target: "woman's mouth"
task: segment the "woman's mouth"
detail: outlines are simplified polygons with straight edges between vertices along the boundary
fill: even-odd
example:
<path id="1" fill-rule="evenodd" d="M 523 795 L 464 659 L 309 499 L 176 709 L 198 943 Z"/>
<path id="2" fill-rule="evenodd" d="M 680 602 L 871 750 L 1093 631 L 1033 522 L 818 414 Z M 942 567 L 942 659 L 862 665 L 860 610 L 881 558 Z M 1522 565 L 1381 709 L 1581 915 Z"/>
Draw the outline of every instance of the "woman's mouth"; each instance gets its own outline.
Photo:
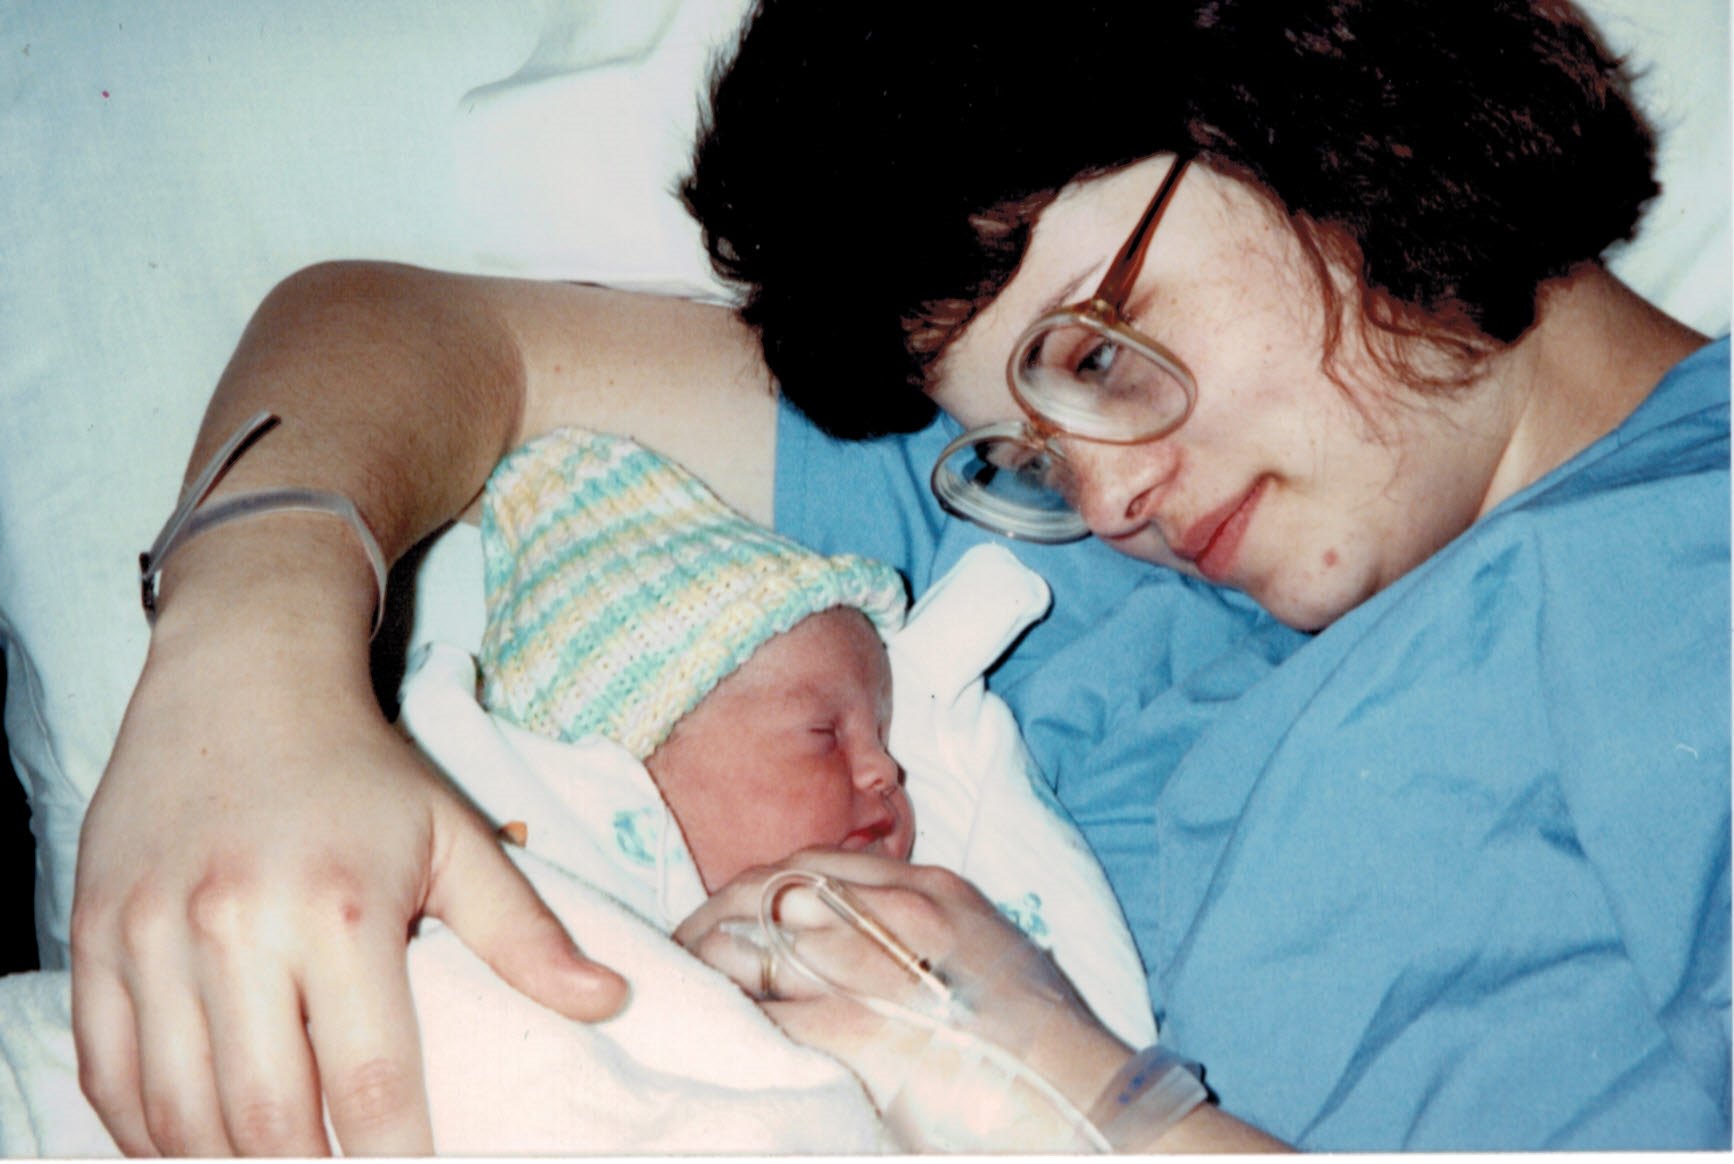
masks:
<path id="1" fill-rule="evenodd" d="M 1260 477 L 1248 492 L 1210 512 L 1192 524 L 1178 544 L 1171 547 L 1176 555 L 1192 564 L 1209 581 L 1220 584 L 1226 581 L 1235 567 L 1242 540 L 1269 481 L 1269 477 Z"/>

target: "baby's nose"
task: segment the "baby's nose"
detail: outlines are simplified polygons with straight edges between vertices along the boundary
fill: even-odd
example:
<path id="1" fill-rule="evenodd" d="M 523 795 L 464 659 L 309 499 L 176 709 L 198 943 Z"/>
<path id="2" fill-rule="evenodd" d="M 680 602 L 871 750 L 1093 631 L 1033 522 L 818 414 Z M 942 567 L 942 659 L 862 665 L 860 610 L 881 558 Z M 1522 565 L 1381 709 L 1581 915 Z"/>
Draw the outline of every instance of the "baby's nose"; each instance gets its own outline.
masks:
<path id="1" fill-rule="evenodd" d="M 900 767 L 882 744 L 867 751 L 856 764 L 855 774 L 857 787 L 863 791 L 882 796 L 890 793 L 901 785 L 902 773 Z"/>

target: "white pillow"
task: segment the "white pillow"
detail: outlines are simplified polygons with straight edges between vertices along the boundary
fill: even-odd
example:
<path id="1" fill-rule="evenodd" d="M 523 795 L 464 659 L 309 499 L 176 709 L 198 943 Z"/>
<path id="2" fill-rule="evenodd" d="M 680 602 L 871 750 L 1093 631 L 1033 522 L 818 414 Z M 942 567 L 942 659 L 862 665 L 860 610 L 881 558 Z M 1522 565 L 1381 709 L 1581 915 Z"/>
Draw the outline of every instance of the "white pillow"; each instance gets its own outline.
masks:
<path id="1" fill-rule="evenodd" d="M 675 192 L 687 170 L 711 63 L 730 54 L 751 0 L 653 0 L 645 6 L 642 27 L 610 29 L 611 52 L 573 32 L 574 19 L 589 7 L 555 0 L 532 58 L 517 74 L 468 95 L 456 124 L 459 188 L 475 253 L 485 264 L 528 277 L 581 280 L 729 303 L 732 292 L 712 274 L 698 229 Z"/>
<path id="2" fill-rule="evenodd" d="M 1637 239 L 1612 251 L 1610 267 L 1632 286 L 1678 318 L 1711 336 L 1727 335 L 1731 322 L 1729 0 L 1578 0 L 1595 19 L 1611 48 L 1626 55 L 1635 76 L 1634 91 L 1658 135 L 1657 174 L 1663 193 L 1647 208 Z"/>

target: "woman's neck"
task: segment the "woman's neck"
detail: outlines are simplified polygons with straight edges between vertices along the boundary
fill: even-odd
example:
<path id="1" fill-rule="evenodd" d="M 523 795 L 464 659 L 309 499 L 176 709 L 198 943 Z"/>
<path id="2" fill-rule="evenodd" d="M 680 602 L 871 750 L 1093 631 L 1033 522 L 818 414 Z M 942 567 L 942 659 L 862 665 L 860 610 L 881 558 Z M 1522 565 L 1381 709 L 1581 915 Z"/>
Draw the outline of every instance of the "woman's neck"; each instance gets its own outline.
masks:
<path id="1" fill-rule="evenodd" d="M 1503 387 L 1513 407 L 1512 434 L 1494 474 L 1480 513 L 1486 513 L 1622 424 L 1650 394 L 1665 374 L 1708 339 L 1645 301 L 1599 265 L 1589 264 L 1543 287 L 1538 300 L 1537 322 L 1516 344 L 1496 358 L 1489 377 Z"/>

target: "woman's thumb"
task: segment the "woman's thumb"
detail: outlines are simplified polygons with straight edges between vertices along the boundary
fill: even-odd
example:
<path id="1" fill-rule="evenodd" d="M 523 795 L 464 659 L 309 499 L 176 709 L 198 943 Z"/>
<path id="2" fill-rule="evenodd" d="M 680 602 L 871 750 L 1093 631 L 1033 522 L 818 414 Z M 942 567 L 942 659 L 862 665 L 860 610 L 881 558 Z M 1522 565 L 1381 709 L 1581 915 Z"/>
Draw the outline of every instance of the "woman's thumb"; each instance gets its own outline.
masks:
<path id="1" fill-rule="evenodd" d="M 436 860 L 425 912 L 441 919 L 478 956 L 516 990 L 572 1020 L 597 1021 L 616 1015 L 628 998 L 629 986 L 617 972 L 588 959 L 480 820 L 463 814 L 464 820 L 446 820 L 444 860 Z"/>

